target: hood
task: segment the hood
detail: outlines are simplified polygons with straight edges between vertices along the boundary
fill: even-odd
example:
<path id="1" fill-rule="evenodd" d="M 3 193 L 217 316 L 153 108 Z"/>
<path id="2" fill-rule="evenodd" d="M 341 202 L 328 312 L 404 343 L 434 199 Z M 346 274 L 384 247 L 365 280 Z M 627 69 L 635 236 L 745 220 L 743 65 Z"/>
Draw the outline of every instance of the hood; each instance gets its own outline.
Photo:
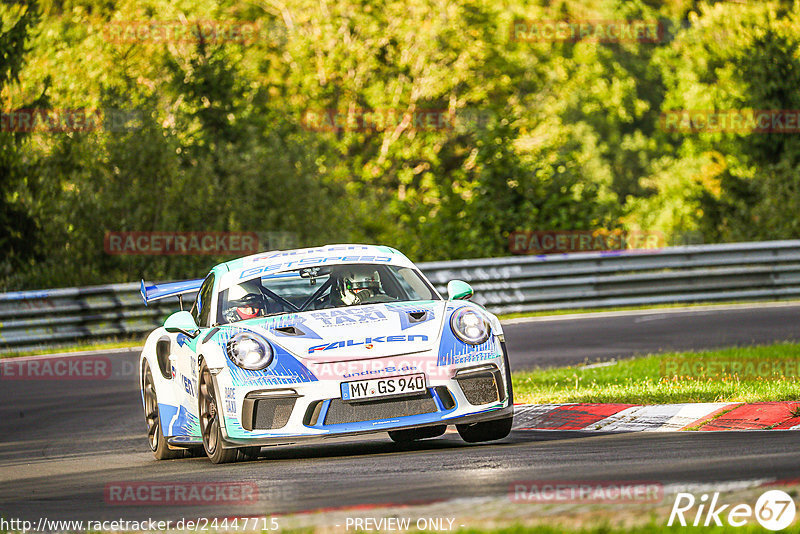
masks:
<path id="1" fill-rule="evenodd" d="M 248 321 L 240 324 L 259 333 L 302 359 L 319 363 L 368 359 L 426 351 L 437 347 L 447 302 L 443 300 L 396 303 L 374 304 L 313 311 Z"/>

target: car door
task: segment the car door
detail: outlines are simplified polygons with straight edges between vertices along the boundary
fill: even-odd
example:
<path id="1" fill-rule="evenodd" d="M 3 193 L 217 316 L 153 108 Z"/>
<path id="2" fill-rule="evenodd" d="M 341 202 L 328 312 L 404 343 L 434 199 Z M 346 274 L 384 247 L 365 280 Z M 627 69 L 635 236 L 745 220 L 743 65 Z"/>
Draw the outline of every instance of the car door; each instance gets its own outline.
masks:
<path id="1" fill-rule="evenodd" d="M 212 306 L 214 282 L 214 274 L 210 273 L 205 279 L 198 292 L 195 302 L 190 311 L 200 329 L 200 334 L 194 338 L 182 333 L 177 334 L 175 345 L 176 349 L 170 358 L 174 376 L 173 385 L 176 389 L 176 397 L 180 403 L 179 412 L 177 416 L 177 427 L 172 430 L 181 432 L 172 435 L 200 435 L 197 423 L 198 411 L 198 372 L 196 348 L 200 341 L 208 330 L 212 319 L 211 310 Z"/>

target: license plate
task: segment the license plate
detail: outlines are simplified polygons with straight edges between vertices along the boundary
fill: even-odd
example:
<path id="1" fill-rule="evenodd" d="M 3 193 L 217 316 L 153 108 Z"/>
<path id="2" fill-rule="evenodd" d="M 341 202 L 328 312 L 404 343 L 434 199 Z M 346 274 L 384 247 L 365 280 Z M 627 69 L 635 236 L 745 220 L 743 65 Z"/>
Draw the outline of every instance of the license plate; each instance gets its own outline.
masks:
<path id="1" fill-rule="evenodd" d="M 424 374 L 416 374 L 403 376 L 363 380 L 343 383 L 341 385 L 342 399 L 348 401 L 359 400 L 380 397 L 414 394 L 426 391 L 426 383 Z"/>

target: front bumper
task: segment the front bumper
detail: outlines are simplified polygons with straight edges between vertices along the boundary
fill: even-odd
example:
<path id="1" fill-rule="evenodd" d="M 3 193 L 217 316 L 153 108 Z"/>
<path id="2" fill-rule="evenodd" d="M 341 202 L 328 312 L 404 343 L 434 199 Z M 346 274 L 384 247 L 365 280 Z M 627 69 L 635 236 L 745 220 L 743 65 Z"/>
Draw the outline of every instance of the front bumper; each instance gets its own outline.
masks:
<path id="1" fill-rule="evenodd" d="M 230 447 L 282 445 L 330 440 L 334 438 L 446 424 L 466 424 L 505 418 L 513 416 L 513 398 L 511 394 L 509 373 L 504 355 L 491 360 L 459 368 L 451 378 L 427 379 L 427 391 L 420 395 L 351 402 L 341 400 L 341 380 L 323 380 L 277 388 L 231 386 L 224 368 L 216 377 L 217 398 L 221 399 L 224 422 L 222 429 L 225 444 Z"/>

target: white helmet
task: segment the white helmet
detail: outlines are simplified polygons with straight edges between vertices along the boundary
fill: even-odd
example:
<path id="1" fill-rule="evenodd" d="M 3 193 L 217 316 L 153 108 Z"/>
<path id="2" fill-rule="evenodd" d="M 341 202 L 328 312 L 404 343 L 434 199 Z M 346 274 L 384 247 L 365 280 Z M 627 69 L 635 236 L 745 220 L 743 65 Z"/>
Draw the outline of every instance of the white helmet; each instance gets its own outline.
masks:
<path id="1" fill-rule="evenodd" d="M 369 298 L 382 293 L 380 277 L 378 272 L 368 267 L 352 267 L 344 270 L 341 276 L 340 293 L 340 298 L 345 305 L 352 305 L 361 303 L 367 301 Z"/>

